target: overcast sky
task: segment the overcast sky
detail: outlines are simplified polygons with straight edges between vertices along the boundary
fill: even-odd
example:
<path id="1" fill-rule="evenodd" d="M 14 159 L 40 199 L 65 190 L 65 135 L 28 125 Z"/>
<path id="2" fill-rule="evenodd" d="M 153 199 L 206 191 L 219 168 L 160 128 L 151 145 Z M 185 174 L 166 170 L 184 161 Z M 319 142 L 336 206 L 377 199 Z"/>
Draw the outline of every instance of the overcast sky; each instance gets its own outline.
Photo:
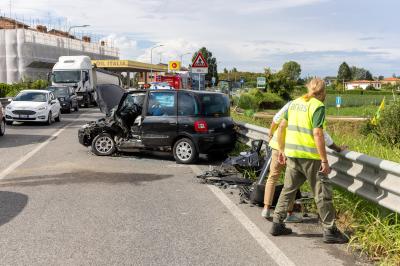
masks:
<path id="1" fill-rule="evenodd" d="M 368 69 L 375 75 L 391 76 L 394 72 L 400 76 L 400 36 L 398 18 L 400 7 L 400 0 L 227 0 L 188 0 L 184 1 L 172 0 L 49 0 L 12 0 L 11 14 L 25 20 L 38 19 L 43 22 L 58 25 L 91 24 L 87 30 L 113 40 L 120 49 L 122 59 L 138 59 L 142 61 L 150 61 L 150 47 L 161 43 L 165 46 L 153 50 L 153 62 L 160 62 L 160 56 L 163 62 L 179 59 L 179 54 L 195 51 L 203 45 L 212 51 L 219 62 L 219 72 L 225 67 L 229 69 L 235 67 L 239 70 L 255 71 L 262 72 L 265 66 L 278 71 L 284 62 L 294 60 L 302 64 L 302 76 L 313 75 L 321 76 L 336 75 L 338 66 L 342 62 Z M 0 13 L 9 15 L 9 0 L 0 0 Z M 184 56 L 185 66 L 192 56 Z"/>

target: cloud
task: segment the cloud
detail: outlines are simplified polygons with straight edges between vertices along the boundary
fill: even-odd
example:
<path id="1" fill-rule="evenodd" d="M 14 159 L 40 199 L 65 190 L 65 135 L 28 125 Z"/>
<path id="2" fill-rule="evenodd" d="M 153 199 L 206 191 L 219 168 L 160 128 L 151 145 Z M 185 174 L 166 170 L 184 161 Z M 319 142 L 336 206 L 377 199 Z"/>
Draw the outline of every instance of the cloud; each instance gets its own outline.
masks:
<path id="1" fill-rule="evenodd" d="M 377 37 L 369 36 L 367 37 L 362 37 L 357 39 L 363 41 L 380 40 L 384 38 L 380 37 Z"/>

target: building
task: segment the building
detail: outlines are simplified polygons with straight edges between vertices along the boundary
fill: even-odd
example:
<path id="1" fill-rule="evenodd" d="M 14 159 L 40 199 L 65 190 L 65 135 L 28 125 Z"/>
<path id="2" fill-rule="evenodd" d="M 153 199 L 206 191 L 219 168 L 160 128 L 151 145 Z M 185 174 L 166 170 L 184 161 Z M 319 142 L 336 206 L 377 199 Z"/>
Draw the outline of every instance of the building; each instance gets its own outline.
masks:
<path id="1" fill-rule="evenodd" d="M 328 76 L 324 78 L 325 85 L 327 86 L 331 86 L 336 84 L 337 79 L 336 77 L 332 77 Z"/>
<path id="2" fill-rule="evenodd" d="M 381 81 L 383 85 L 384 84 L 397 85 L 400 85 L 400 80 L 399 78 L 389 77 L 390 78 L 386 78 Z"/>
<path id="3" fill-rule="evenodd" d="M 66 32 L 54 29 L 48 30 L 46 26 L 40 25 L 33 27 L 10 18 L 0 17 L 0 83 L 15 83 L 24 80 L 47 79 L 47 75 L 60 56 L 71 55 L 86 55 L 96 60 L 107 59 L 119 59 L 119 51 L 117 48 L 108 46 L 105 42 L 93 43 L 89 36 L 83 36 L 82 40 L 75 37 Z"/>
<path id="4" fill-rule="evenodd" d="M 366 90 L 368 86 L 371 86 L 375 88 L 373 89 L 381 89 L 382 83 L 381 81 L 377 81 L 361 80 L 355 80 L 357 81 L 353 81 L 345 82 L 345 88 L 348 90 L 361 89 Z"/>

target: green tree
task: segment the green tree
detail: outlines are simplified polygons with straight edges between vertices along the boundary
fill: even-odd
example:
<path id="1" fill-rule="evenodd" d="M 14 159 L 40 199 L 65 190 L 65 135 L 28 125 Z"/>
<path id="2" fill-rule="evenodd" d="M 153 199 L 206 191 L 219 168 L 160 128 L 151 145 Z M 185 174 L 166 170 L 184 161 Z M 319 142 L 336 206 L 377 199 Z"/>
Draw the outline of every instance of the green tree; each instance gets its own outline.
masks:
<path id="1" fill-rule="evenodd" d="M 208 64 L 208 72 L 205 76 L 206 83 L 211 84 L 212 77 L 215 77 L 216 79 L 216 84 L 218 84 L 219 77 L 218 79 L 217 59 L 213 56 L 213 54 L 205 47 L 203 47 L 200 49 L 195 53 L 194 54 L 192 58 L 192 62 L 194 61 L 200 51 Z"/>
<path id="2" fill-rule="evenodd" d="M 284 75 L 280 72 L 276 73 L 272 73 L 270 69 L 266 68 L 268 69 L 265 69 L 265 73 L 267 86 L 266 86 L 268 91 L 277 94 L 286 100 L 290 100 L 291 98 L 290 94 L 292 93 L 295 87 L 296 83 L 296 81 L 292 80 Z"/>
<path id="3" fill-rule="evenodd" d="M 373 78 L 372 74 L 368 71 L 366 71 L 365 75 L 365 79 L 368 80 L 372 81 L 373 79 Z"/>
<path id="4" fill-rule="evenodd" d="M 342 82 L 344 79 L 344 81 L 348 81 L 352 79 L 352 74 L 350 68 L 346 62 L 343 62 L 339 67 L 337 78 L 338 82 Z"/>
<path id="5" fill-rule="evenodd" d="M 223 73 L 226 74 L 228 73 L 228 70 L 225 68 L 224 67 Z"/>
<path id="6" fill-rule="evenodd" d="M 290 61 L 285 63 L 284 63 L 282 67 L 281 74 L 286 77 L 293 81 L 298 81 L 300 77 L 301 71 L 301 65 L 294 61 Z"/>

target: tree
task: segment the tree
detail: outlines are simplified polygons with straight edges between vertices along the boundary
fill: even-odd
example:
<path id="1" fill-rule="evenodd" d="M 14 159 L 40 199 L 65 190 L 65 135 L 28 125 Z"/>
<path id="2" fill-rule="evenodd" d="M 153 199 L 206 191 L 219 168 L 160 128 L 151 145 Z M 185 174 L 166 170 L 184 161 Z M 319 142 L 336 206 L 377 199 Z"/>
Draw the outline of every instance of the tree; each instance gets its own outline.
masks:
<path id="1" fill-rule="evenodd" d="M 292 81 L 296 81 L 297 82 L 300 77 L 301 71 L 301 65 L 294 61 L 290 61 L 285 63 L 284 63 L 282 67 L 282 70 L 280 71 L 282 75 L 288 78 Z"/>
<path id="2" fill-rule="evenodd" d="M 379 81 L 384 80 L 384 76 L 382 75 L 381 74 L 378 78 Z"/>
<path id="3" fill-rule="evenodd" d="M 352 79 L 352 74 L 350 68 L 346 62 L 343 62 L 339 67 L 337 78 L 340 82 L 344 80 L 344 81 L 348 81 Z"/>
<path id="4" fill-rule="evenodd" d="M 192 62 L 194 61 L 200 51 L 208 64 L 208 72 L 205 76 L 206 83 L 211 84 L 212 77 L 215 77 L 216 79 L 216 84 L 218 84 L 219 77 L 218 79 L 217 59 L 214 56 L 213 58 L 212 52 L 208 51 L 206 47 L 203 47 L 200 49 L 195 53 L 194 54 L 192 58 Z"/>
<path id="5" fill-rule="evenodd" d="M 270 69 L 266 68 L 265 70 L 265 74 L 267 86 L 267 89 L 269 92 L 276 93 L 284 99 L 286 100 L 290 100 L 291 98 L 290 94 L 292 93 L 296 84 L 296 82 L 295 81 L 290 79 L 284 75 L 280 72 L 276 73 L 272 73 Z"/>
<path id="6" fill-rule="evenodd" d="M 228 73 L 228 70 L 225 68 L 224 67 L 223 73 L 226 74 Z"/>
<path id="7" fill-rule="evenodd" d="M 373 78 L 372 74 L 368 71 L 366 71 L 365 75 L 365 79 L 368 80 L 372 81 L 373 79 Z"/>

